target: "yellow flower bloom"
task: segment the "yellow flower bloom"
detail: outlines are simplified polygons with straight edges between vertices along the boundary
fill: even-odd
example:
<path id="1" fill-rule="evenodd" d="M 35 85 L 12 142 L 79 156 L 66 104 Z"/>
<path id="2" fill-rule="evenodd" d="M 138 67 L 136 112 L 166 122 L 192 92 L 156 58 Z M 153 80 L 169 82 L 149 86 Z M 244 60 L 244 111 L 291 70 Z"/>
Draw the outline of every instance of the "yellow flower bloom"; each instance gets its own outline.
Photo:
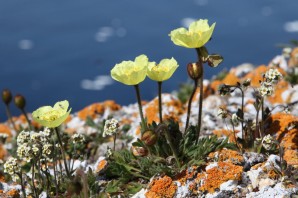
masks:
<path id="1" fill-rule="evenodd" d="M 71 109 L 70 108 L 68 112 L 69 102 L 66 100 L 63 101 L 58 102 L 53 106 L 55 107 L 48 106 L 44 106 L 39 108 L 35 111 L 32 114 L 33 120 L 34 120 L 40 124 L 45 127 L 54 128 L 60 126 L 67 118 L 70 113 Z"/>
<path id="2" fill-rule="evenodd" d="M 154 62 L 150 62 L 148 65 L 147 74 L 149 78 L 155 81 L 161 82 L 166 80 L 170 78 L 178 67 L 177 61 L 173 58 L 169 59 L 165 59 L 161 60 L 159 64 L 157 64 Z"/>
<path id="3" fill-rule="evenodd" d="M 184 28 L 179 28 L 172 31 L 169 35 L 171 39 L 176 45 L 188 48 L 199 48 L 205 45 L 209 40 L 210 39 L 214 29 L 216 23 L 213 23 L 211 27 L 208 25 L 208 21 L 207 19 L 203 20 L 201 19 L 192 23 L 191 23 L 188 30 Z"/>
<path id="4" fill-rule="evenodd" d="M 146 55 L 141 55 L 137 57 L 136 57 L 134 62 L 132 61 L 123 61 L 120 63 L 115 65 L 113 69 L 111 71 L 111 77 L 115 80 L 127 85 L 136 85 L 143 81 L 145 81 L 144 80 L 146 76 L 148 61 L 148 59 Z"/>

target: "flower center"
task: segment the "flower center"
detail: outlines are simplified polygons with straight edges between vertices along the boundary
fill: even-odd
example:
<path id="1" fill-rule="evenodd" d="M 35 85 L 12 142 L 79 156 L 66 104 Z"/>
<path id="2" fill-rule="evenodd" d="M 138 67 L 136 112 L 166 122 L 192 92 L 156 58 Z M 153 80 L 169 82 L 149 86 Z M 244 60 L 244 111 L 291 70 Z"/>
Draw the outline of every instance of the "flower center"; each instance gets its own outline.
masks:
<path id="1" fill-rule="evenodd" d="M 41 120 L 50 121 L 54 121 L 63 115 L 63 112 L 62 112 L 58 110 L 52 110 L 47 112 L 46 112 L 41 116 L 40 117 Z"/>

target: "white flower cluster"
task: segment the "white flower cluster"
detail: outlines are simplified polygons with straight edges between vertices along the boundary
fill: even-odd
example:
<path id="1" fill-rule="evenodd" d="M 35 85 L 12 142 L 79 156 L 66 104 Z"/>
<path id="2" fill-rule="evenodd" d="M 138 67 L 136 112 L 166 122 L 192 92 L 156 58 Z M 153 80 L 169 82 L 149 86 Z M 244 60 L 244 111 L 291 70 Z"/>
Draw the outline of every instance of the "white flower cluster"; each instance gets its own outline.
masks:
<path id="1" fill-rule="evenodd" d="M 277 81 L 281 79 L 282 78 L 282 74 L 276 69 L 271 69 L 265 73 L 265 77 L 267 81 L 271 82 L 273 81 Z"/>
<path id="2" fill-rule="evenodd" d="M 109 136 L 114 134 L 117 133 L 119 126 L 119 122 L 115 119 L 113 118 L 109 120 L 106 120 L 103 133 L 103 137 Z"/>
<path id="3" fill-rule="evenodd" d="M 44 157 L 50 159 L 52 152 L 53 146 L 51 146 L 49 136 L 50 138 L 51 133 L 50 129 L 46 128 L 45 127 L 44 131 L 37 132 L 31 131 L 24 131 L 20 132 L 17 138 L 17 143 L 18 147 L 17 150 L 17 154 L 19 158 L 25 160 L 26 162 L 30 162 L 33 158 Z"/>
<path id="4" fill-rule="evenodd" d="M 276 69 L 271 69 L 267 71 L 264 76 L 265 80 L 265 81 L 261 83 L 261 85 L 258 89 L 258 90 L 262 97 L 269 96 L 271 96 L 273 94 L 274 90 L 273 86 L 282 78 L 282 74 Z"/>
<path id="5" fill-rule="evenodd" d="M 262 145 L 265 150 L 271 150 L 275 145 L 275 141 L 274 137 L 273 137 L 269 134 L 267 135 L 264 137 L 263 136 Z"/>
<path id="6" fill-rule="evenodd" d="M 85 142 L 85 138 L 84 135 L 80 134 L 76 134 L 72 135 L 73 142 L 72 140 L 73 144 L 77 144 L 84 143 Z"/>
<path id="7" fill-rule="evenodd" d="M 16 158 L 11 157 L 5 162 L 4 167 L 4 172 L 10 174 L 14 182 L 15 181 L 20 177 L 16 174 L 18 174 L 22 171 L 21 170 L 20 166 L 19 166 Z"/>

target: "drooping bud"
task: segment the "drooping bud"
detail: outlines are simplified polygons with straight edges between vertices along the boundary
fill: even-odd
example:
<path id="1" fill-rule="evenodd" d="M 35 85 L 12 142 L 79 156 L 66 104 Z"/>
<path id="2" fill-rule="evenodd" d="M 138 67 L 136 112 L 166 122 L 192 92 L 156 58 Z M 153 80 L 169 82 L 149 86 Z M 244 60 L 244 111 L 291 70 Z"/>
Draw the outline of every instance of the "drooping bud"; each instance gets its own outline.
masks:
<path id="1" fill-rule="evenodd" d="M 189 63 L 187 66 L 187 70 L 188 74 L 191 79 L 196 80 L 200 79 L 202 75 L 202 64 L 201 64 L 198 62 L 194 63 Z"/>
<path id="2" fill-rule="evenodd" d="M 2 91 L 2 98 L 3 102 L 7 105 L 11 102 L 12 98 L 12 95 L 10 91 L 11 90 L 5 89 Z"/>
<path id="3" fill-rule="evenodd" d="M 139 157 L 143 157 L 148 155 L 148 150 L 146 148 L 137 146 L 133 146 L 132 145 L 131 150 L 134 156 Z"/>
<path id="4" fill-rule="evenodd" d="M 158 138 L 156 133 L 154 131 L 148 130 L 149 131 L 145 131 L 142 136 L 141 139 L 146 145 L 150 146 L 155 144 Z"/>
<path id="5" fill-rule="evenodd" d="M 223 61 L 223 57 L 221 55 L 217 54 L 211 54 L 213 55 L 209 55 L 207 61 L 209 66 L 212 67 L 216 67 Z"/>
<path id="6" fill-rule="evenodd" d="M 20 109 L 24 109 L 25 105 L 26 105 L 26 101 L 24 97 L 22 95 L 18 94 L 14 97 L 14 102 L 16 106 Z"/>

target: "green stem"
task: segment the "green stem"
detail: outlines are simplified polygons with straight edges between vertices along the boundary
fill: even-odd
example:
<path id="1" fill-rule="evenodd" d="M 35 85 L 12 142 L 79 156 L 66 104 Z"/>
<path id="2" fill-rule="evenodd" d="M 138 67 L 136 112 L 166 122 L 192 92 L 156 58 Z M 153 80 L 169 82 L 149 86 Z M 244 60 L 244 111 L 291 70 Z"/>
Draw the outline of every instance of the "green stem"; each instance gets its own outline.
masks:
<path id="1" fill-rule="evenodd" d="M 113 149 L 115 152 L 116 144 L 116 138 L 117 136 L 115 132 L 114 137 L 114 145 Z"/>
<path id="2" fill-rule="evenodd" d="M 197 137 L 196 144 L 197 144 L 199 139 L 201 127 L 202 113 L 203 97 L 203 85 L 204 73 L 204 69 L 203 64 L 201 59 L 200 54 L 199 48 L 196 48 L 198 60 L 202 66 L 202 74 L 200 80 L 200 89 L 199 104 L 198 121 L 197 133 Z"/>
<path id="3" fill-rule="evenodd" d="M 180 160 L 179 162 L 178 154 L 172 142 L 168 129 L 165 129 L 165 135 L 170 147 L 175 158 L 177 163 L 178 168 L 180 169 L 181 167 Z"/>
<path id="4" fill-rule="evenodd" d="M 28 124 L 28 125 L 29 130 L 33 130 L 32 129 L 31 125 L 32 127 L 31 122 L 32 121 L 30 121 L 24 108 L 20 110 L 22 111 L 22 112 L 25 117 Z"/>
<path id="5" fill-rule="evenodd" d="M 24 197 L 28 197 L 26 195 L 26 193 L 23 181 L 22 175 L 22 171 L 18 174 L 20 178 L 22 192 Z"/>
<path id="6" fill-rule="evenodd" d="M 162 117 L 162 93 L 161 95 L 162 91 L 162 83 L 160 80 L 158 83 L 158 90 L 159 104 L 159 111 L 160 123 L 162 123 L 163 122 Z"/>
<path id="7" fill-rule="evenodd" d="M 55 130 L 59 144 L 60 144 L 61 150 L 62 155 L 64 163 L 66 173 L 69 179 L 71 176 L 71 175 L 69 171 L 67 163 L 66 158 L 64 147 L 61 140 L 59 132 L 56 126 Z"/>
<path id="8" fill-rule="evenodd" d="M 193 98 L 197 89 L 198 84 L 198 80 L 194 80 L 194 87 L 191 95 L 189 99 L 187 112 L 187 116 L 185 128 L 185 133 L 186 133 L 189 123 L 191 108 Z"/>
<path id="9" fill-rule="evenodd" d="M 12 118 L 12 116 L 8 105 L 6 105 L 6 112 L 7 116 L 15 131 L 17 132 L 17 129 L 15 124 Z"/>
<path id="10" fill-rule="evenodd" d="M 35 181 L 35 163 L 33 159 L 32 162 L 32 181 L 33 191 L 36 197 L 38 197 L 38 195 L 36 189 L 34 179 Z"/>
<path id="11" fill-rule="evenodd" d="M 264 121 L 265 116 L 264 113 L 265 115 L 264 108 L 264 97 L 262 97 L 261 104 L 262 117 L 262 121 L 261 124 L 262 122 L 261 128 L 262 126 L 261 133 L 261 137 L 264 137 L 265 131 L 265 119 Z"/>
<path id="12" fill-rule="evenodd" d="M 147 127 L 146 128 L 148 127 L 146 126 L 144 117 L 142 109 L 141 99 L 140 94 L 139 85 L 137 84 L 138 85 L 134 85 L 136 93 L 137 99 L 139 110 L 140 115 L 141 119 L 141 120 L 143 127 Z"/>

